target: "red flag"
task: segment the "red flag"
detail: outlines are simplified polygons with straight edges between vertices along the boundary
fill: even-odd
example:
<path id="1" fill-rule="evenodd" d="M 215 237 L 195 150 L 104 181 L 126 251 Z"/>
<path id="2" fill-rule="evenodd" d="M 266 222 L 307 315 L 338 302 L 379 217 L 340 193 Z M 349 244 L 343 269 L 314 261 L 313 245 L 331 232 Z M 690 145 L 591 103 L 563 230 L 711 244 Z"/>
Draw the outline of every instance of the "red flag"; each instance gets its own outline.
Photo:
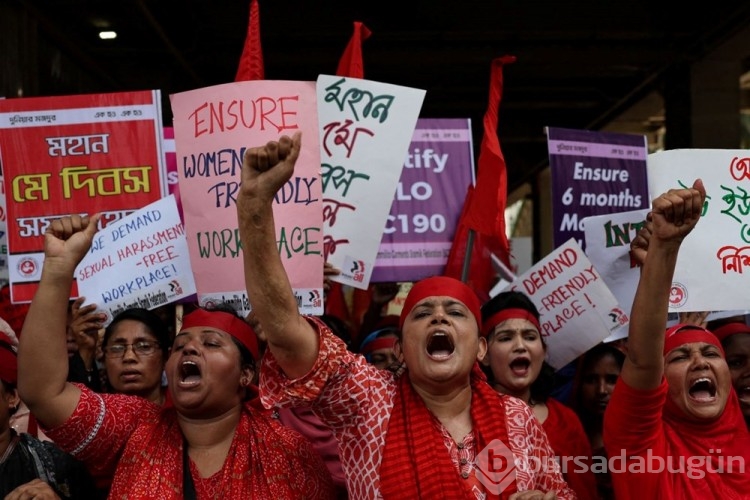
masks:
<path id="1" fill-rule="evenodd" d="M 510 254 L 509 243 L 506 235 L 504 214 L 507 200 L 507 172 L 497 133 L 498 111 L 502 93 L 503 81 L 503 66 L 516 61 L 514 56 L 504 56 L 493 61 L 491 72 L 489 100 L 483 123 L 484 129 L 478 162 L 478 169 L 476 187 L 470 187 L 466 197 L 444 274 L 463 280 L 483 299 L 487 299 L 496 274 L 491 261 L 492 252 L 510 268 Z M 467 256 L 467 244 L 471 247 Z M 473 233 L 473 242 L 469 239 Z M 465 265 L 468 272 L 464 272 Z"/>
<path id="2" fill-rule="evenodd" d="M 362 55 L 362 42 L 371 36 L 371 31 L 361 22 L 355 21 L 353 34 L 340 60 L 336 73 L 337 76 L 343 76 L 364 79 L 364 71 Z"/>
<path id="3" fill-rule="evenodd" d="M 264 80 L 264 66 L 260 35 L 260 31 L 259 8 L 257 0 L 252 0 L 251 2 L 247 36 L 234 81 Z"/>
<path id="4" fill-rule="evenodd" d="M 491 238 L 473 231 L 472 235 L 473 239 L 469 246 L 470 227 L 466 224 L 466 211 L 476 193 L 474 186 L 469 186 L 464 205 L 456 230 L 448 259 L 443 274 L 463 281 L 476 292 L 482 302 L 489 299 L 489 292 L 494 284 L 496 273 L 492 265 L 490 253 L 493 249 L 498 252 L 497 245 L 492 245 Z M 464 266 L 468 266 L 467 272 L 464 272 Z M 467 250 L 471 253 L 467 257 Z"/>

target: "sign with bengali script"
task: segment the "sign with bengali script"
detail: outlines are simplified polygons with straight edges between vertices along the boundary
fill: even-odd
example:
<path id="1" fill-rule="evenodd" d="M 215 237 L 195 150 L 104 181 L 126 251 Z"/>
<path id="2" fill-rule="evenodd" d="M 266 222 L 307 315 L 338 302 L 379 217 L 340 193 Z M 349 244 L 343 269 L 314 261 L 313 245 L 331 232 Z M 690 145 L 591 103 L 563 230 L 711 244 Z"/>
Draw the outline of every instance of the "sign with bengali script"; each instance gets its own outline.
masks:
<path id="1" fill-rule="evenodd" d="M 108 225 L 94 236 L 91 248 L 76 269 L 75 274 L 78 285 L 79 295 L 86 297 L 86 303 L 97 305 L 98 311 L 106 313 L 108 323 L 123 310 L 136 307 L 150 309 L 179 300 L 195 293 L 195 286 L 185 234 L 174 196 L 170 195 Z"/>
<path id="2" fill-rule="evenodd" d="M 368 287 L 391 206 L 425 94 L 422 90 L 359 79 L 321 75 L 317 84 L 320 131 L 321 174 L 324 200 L 324 252 L 326 261 L 342 272 L 332 280 L 361 289 Z"/>
<path id="3" fill-rule="evenodd" d="M 575 240 L 571 238 L 512 282 L 507 289 L 523 292 L 533 301 L 541 315 L 541 334 L 547 346 L 547 362 L 559 370 L 584 352 L 608 337 L 617 329 L 627 325 L 629 319 L 591 262 Z"/>
<path id="4" fill-rule="evenodd" d="M 251 310 L 246 291 L 236 209 L 236 198 L 240 185 L 243 156 L 246 148 L 262 146 L 283 136 L 302 131 L 302 148 L 292 177 L 277 193 L 273 209 L 277 235 L 278 250 L 288 275 L 301 312 L 307 314 L 323 314 L 323 273 L 322 196 L 315 82 L 258 80 L 225 84 L 174 94 L 171 100 L 180 194 L 187 238 L 199 301 L 203 305 L 220 302 L 231 304 L 242 314 Z"/>
<path id="5" fill-rule="evenodd" d="M 443 272 L 451 246 L 468 187 L 474 180 L 474 168 L 471 123 L 469 119 L 436 119 L 420 118 L 417 122 L 382 237 L 371 282 L 414 281 Z"/>
<path id="6" fill-rule="evenodd" d="M 691 187 L 695 179 L 702 178 L 707 195 L 701 219 L 690 235 L 686 237 L 681 246 L 675 271 L 669 300 L 671 312 L 742 310 L 750 309 L 750 296 L 747 292 L 750 288 L 750 150 L 681 149 L 649 154 L 648 163 L 649 187 L 651 200 L 672 188 Z"/>
<path id="7" fill-rule="evenodd" d="M 43 260 L 43 235 L 50 221 L 65 215 L 102 213 L 100 228 L 116 221 L 166 195 L 163 156 L 161 149 L 162 131 L 160 91 L 141 91 L 120 93 L 10 99 L 0 100 L 0 145 L 7 205 L 8 259 L 12 299 L 14 303 L 30 302 L 40 279 Z"/>
<path id="8" fill-rule="evenodd" d="M 575 238 L 584 249 L 584 230 L 582 221 L 585 217 L 648 208 L 649 204 L 646 167 L 647 141 L 645 136 L 555 128 L 548 128 L 548 148 L 552 180 L 553 233 L 554 245 L 559 246 L 571 238 Z"/>

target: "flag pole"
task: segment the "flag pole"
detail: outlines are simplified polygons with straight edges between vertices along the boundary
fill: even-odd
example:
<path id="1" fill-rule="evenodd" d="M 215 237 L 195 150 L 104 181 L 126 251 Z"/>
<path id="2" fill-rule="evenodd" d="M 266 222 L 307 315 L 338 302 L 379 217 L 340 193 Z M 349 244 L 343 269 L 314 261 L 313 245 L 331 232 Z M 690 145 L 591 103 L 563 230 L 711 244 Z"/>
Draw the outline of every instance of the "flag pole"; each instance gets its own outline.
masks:
<path id="1" fill-rule="evenodd" d="M 466 247 L 462 270 L 461 275 L 461 282 L 467 283 L 469 275 L 471 259 L 472 252 L 475 235 L 475 231 L 470 228 L 468 229 Z"/>

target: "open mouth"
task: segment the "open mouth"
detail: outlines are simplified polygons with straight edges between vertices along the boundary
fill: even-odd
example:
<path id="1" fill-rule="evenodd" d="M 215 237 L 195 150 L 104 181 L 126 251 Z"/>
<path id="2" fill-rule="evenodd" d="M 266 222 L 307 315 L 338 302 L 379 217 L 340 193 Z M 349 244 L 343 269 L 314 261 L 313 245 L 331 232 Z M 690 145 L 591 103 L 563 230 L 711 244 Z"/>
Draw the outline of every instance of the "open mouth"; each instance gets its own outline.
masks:
<path id="1" fill-rule="evenodd" d="M 703 377 L 696 380 L 692 383 L 689 389 L 689 394 L 692 399 L 701 402 L 710 402 L 714 400 L 717 392 L 715 383 L 711 379 Z"/>
<path id="2" fill-rule="evenodd" d="M 430 356 L 434 358 L 447 358 L 454 352 L 455 348 L 452 340 L 449 335 L 442 332 L 437 332 L 428 337 L 427 347 L 427 351 Z"/>
<path id="3" fill-rule="evenodd" d="M 741 403 L 745 406 L 750 406 L 750 386 L 745 386 L 737 389 L 736 391 L 739 399 Z"/>
<path id="4" fill-rule="evenodd" d="M 180 381 L 181 385 L 186 386 L 191 386 L 195 385 L 199 383 L 201 379 L 201 373 L 200 369 L 196 363 L 192 361 L 186 360 L 181 363 L 180 368 Z"/>
<path id="5" fill-rule="evenodd" d="M 527 358 L 516 358 L 509 365 L 514 375 L 519 376 L 524 376 L 528 374 L 529 368 L 532 362 Z"/>

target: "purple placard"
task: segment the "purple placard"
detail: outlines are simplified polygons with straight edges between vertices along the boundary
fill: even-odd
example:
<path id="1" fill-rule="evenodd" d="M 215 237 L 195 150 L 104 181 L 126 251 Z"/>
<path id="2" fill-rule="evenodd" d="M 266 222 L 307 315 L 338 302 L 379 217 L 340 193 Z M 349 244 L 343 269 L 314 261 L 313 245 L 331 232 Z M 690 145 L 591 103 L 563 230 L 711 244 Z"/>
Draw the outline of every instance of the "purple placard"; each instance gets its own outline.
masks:
<path id="1" fill-rule="evenodd" d="M 646 163 L 648 151 L 646 136 L 638 135 L 555 128 L 548 128 L 548 146 L 552 180 L 554 246 L 559 247 L 573 237 L 583 249 L 585 240 L 582 221 L 585 217 L 647 208 L 649 204 Z"/>
<path id="2" fill-rule="evenodd" d="M 372 276 L 371 282 L 415 281 L 425 277 L 442 273 L 450 250 L 457 223 L 469 185 L 474 182 L 474 167 L 471 124 L 469 119 L 422 119 L 418 120 L 384 231 Z"/>

